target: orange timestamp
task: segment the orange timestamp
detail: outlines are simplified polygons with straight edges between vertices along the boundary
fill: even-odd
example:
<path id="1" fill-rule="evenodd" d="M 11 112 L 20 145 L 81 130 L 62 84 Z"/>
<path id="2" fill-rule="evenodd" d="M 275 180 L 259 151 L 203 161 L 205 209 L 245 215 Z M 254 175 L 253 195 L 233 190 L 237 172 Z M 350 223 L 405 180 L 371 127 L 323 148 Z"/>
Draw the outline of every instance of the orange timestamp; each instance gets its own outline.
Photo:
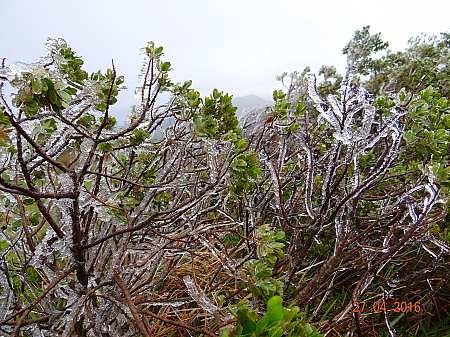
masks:
<path id="1" fill-rule="evenodd" d="M 423 310 L 420 302 L 394 301 L 388 304 L 384 299 L 376 300 L 371 306 L 364 301 L 353 301 L 353 312 L 362 314 L 365 313 L 382 313 L 386 312 L 409 313 L 419 313 Z"/>

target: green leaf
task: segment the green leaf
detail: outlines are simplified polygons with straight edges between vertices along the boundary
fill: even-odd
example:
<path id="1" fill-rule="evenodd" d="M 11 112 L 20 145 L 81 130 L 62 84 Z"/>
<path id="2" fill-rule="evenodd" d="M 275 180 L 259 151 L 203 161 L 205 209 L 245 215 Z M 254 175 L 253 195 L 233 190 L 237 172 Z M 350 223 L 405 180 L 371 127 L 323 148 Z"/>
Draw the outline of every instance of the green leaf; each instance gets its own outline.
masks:
<path id="1" fill-rule="evenodd" d="M 255 330 L 256 337 L 257 336 L 262 336 L 269 324 L 270 320 L 268 316 L 266 314 L 261 320 L 260 319 L 256 325 Z"/>
<path id="2" fill-rule="evenodd" d="M 399 101 L 402 103 L 406 102 L 407 96 L 407 94 L 405 88 L 403 88 L 399 91 L 398 95 Z"/>
<path id="3" fill-rule="evenodd" d="M 96 120 L 94 115 L 93 115 L 89 113 L 85 113 L 77 120 L 77 124 L 81 125 L 88 128 L 94 125 Z"/>
<path id="4" fill-rule="evenodd" d="M 51 103 L 56 107 L 60 107 L 61 105 L 61 101 L 59 96 L 58 95 L 57 91 L 53 88 L 49 88 L 48 93 L 48 97 Z"/>
<path id="5" fill-rule="evenodd" d="M 242 327 L 242 331 L 241 334 L 244 335 L 250 334 L 255 331 L 256 327 L 256 323 L 254 317 L 251 316 L 253 316 L 249 311 L 249 309 L 245 307 L 242 307 L 237 310 L 237 315 L 239 322 Z"/>
<path id="6" fill-rule="evenodd" d="M 285 240 L 286 236 L 284 231 L 280 230 L 279 230 L 275 232 L 274 236 L 274 240 L 282 242 Z"/>
<path id="7" fill-rule="evenodd" d="M 159 47 L 157 47 L 154 51 L 156 55 L 157 56 L 161 56 L 163 53 L 163 49 L 165 49 L 161 46 Z"/>
<path id="8" fill-rule="evenodd" d="M 109 130 L 110 130 L 116 125 L 117 121 L 115 117 L 113 116 L 108 116 L 108 118 L 105 124 L 105 128 Z M 99 122 L 101 126 L 104 122 L 104 118 L 102 115 L 99 119 Z"/>
<path id="9" fill-rule="evenodd" d="M 161 71 L 166 72 L 170 70 L 171 63 L 169 62 L 163 62 L 161 65 Z"/>
<path id="10" fill-rule="evenodd" d="M 233 168 L 237 170 L 241 170 L 247 167 L 247 162 L 243 159 L 235 159 L 233 162 Z"/>
<path id="11" fill-rule="evenodd" d="M 91 190 L 93 185 L 93 184 L 92 180 L 85 180 L 83 184 L 83 185 L 87 190 Z"/>
<path id="12" fill-rule="evenodd" d="M 98 145 L 98 150 L 103 153 L 111 152 L 113 149 L 113 148 L 112 144 L 107 142 L 103 142 Z"/>
<path id="13" fill-rule="evenodd" d="M 66 90 L 64 91 L 70 95 L 75 95 L 77 91 L 75 88 L 71 87 L 67 87 L 63 90 Z"/>
<path id="14" fill-rule="evenodd" d="M 268 334 L 269 337 L 282 337 L 284 331 L 283 330 L 281 327 L 275 327 L 271 329 L 270 330 Z"/>
<path id="15" fill-rule="evenodd" d="M 192 84 L 192 80 L 187 80 L 189 81 L 185 81 L 183 85 L 184 90 L 185 89 L 188 89 Z"/>
<path id="16" fill-rule="evenodd" d="M 7 115 L 3 113 L 0 109 L 0 125 L 10 126 L 10 121 Z"/>
<path id="17" fill-rule="evenodd" d="M 414 142 L 416 138 L 416 134 L 415 133 L 413 130 L 410 130 L 406 131 L 404 135 L 404 139 L 405 139 L 407 143 L 412 143 Z"/>
<path id="18" fill-rule="evenodd" d="M 69 102 L 71 98 L 71 95 L 65 90 L 67 89 L 58 91 L 58 94 L 63 101 L 65 102 Z"/>
<path id="19" fill-rule="evenodd" d="M 273 98 L 275 102 L 276 102 L 285 98 L 286 94 L 281 90 L 274 90 L 272 96 L 273 94 Z"/>
<path id="20" fill-rule="evenodd" d="M 450 114 L 448 114 L 444 116 L 443 119 L 443 123 L 445 127 L 445 128 L 450 129 Z"/>
<path id="21" fill-rule="evenodd" d="M 280 296 L 274 296 L 268 300 L 267 307 L 267 313 L 270 322 L 280 321 L 283 317 L 283 308 L 282 304 L 283 300 Z"/>
<path id="22" fill-rule="evenodd" d="M 24 198 L 23 201 L 24 205 L 32 205 L 35 201 L 34 199 L 30 198 Z"/>
<path id="23" fill-rule="evenodd" d="M 51 134 L 52 133 L 55 131 L 56 131 L 57 127 L 56 120 L 52 118 L 49 118 L 42 121 L 40 122 L 41 126 L 45 131 L 46 132 Z"/>
<path id="24" fill-rule="evenodd" d="M 222 331 L 220 337 L 230 337 L 230 331 L 227 329 L 226 329 Z"/>
<path id="25" fill-rule="evenodd" d="M 130 138 L 130 143 L 135 146 L 142 144 L 150 135 L 147 130 L 140 128 L 138 128 L 134 130 L 131 137 Z"/>
<path id="26" fill-rule="evenodd" d="M 41 92 L 46 92 L 48 89 L 49 88 L 48 81 L 49 81 L 51 80 L 47 79 L 43 78 L 45 79 L 41 79 Z"/>
<path id="27" fill-rule="evenodd" d="M 136 129 L 133 131 L 133 135 L 131 137 L 130 141 L 132 145 L 139 145 L 143 143 L 150 135 L 147 130 L 141 129 Z"/>
<path id="28" fill-rule="evenodd" d="M 27 117 L 31 117 L 35 115 L 39 110 L 39 106 L 37 102 L 33 101 L 26 103 L 23 108 L 24 111 Z"/>
<path id="29" fill-rule="evenodd" d="M 41 93 L 43 88 L 42 87 L 42 82 L 39 80 L 32 80 L 32 89 L 33 93 L 37 95 Z"/>
<path id="30" fill-rule="evenodd" d="M 116 79 L 116 85 L 120 85 L 124 83 L 124 76 L 118 76 Z"/>
<path id="31" fill-rule="evenodd" d="M 0 251 L 6 250 L 9 246 L 9 245 L 8 241 L 4 240 L 0 240 Z"/>
<path id="32" fill-rule="evenodd" d="M 107 106 L 105 102 L 102 102 L 96 105 L 96 109 L 99 111 L 104 112 L 106 111 L 106 108 Z"/>
<path id="33" fill-rule="evenodd" d="M 434 138 L 440 141 L 448 141 L 448 131 L 444 129 L 439 129 L 434 132 Z"/>

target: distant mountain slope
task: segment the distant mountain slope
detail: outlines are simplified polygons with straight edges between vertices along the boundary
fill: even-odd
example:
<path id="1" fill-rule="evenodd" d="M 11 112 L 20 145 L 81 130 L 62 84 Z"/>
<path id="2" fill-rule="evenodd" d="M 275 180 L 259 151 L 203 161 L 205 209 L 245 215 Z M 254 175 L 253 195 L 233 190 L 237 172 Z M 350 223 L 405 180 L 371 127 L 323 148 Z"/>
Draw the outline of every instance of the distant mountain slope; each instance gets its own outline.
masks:
<path id="1" fill-rule="evenodd" d="M 237 117 L 241 124 L 244 120 L 247 122 L 252 122 L 256 118 L 260 118 L 259 114 L 263 113 L 265 107 L 269 106 L 273 103 L 260 97 L 255 95 L 246 95 L 246 96 L 233 97 L 233 104 L 238 108 L 236 112 Z M 124 117 L 123 115 L 115 114 L 118 120 L 117 127 L 119 129 L 127 127 L 129 123 Z M 165 120 L 158 130 L 157 133 L 159 138 L 161 132 L 166 128 L 174 123 L 174 119 L 170 118 Z"/>
<path id="2" fill-rule="evenodd" d="M 258 96 L 254 95 L 247 95 L 245 96 L 241 96 L 233 98 L 233 103 L 238 109 L 236 113 L 239 120 L 240 120 L 247 114 L 253 110 L 258 109 L 260 109 L 270 105 L 272 103 Z"/>

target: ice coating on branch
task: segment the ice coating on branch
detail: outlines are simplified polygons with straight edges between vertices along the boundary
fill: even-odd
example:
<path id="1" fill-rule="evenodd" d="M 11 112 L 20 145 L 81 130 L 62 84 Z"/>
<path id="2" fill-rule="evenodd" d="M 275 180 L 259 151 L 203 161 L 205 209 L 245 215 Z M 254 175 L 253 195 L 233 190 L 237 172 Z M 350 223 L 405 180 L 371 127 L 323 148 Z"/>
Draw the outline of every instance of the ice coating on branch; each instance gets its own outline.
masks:
<path id="1" fill-rule="evenodd" d="M 82 167 L 85 163 L 88 158 L 90 152 L 95 143 L 92 139 L 88 138 L 85 138 L 80 145 L 80 155 L 78 161 L 79 165 Z"/>
<path id="2" fill-rule="evenodd" d="M 399 200 L 397 204 L 403 203 L 407 205 L 408 212 L 413 224 L 416 224 L 423 220 L 423 219 L 429 212 L 433 206 L 437 203 L 442 201 L 438 199 L 439 191 L 439 186 L 435 183 L 434 178 L 431 174 L 429 174 L 427 183 L 416 186 L 410 190 L 403 194 L 403 195 Z M 422 205 L 415 200 L 412 194 L 421 190 L 425 190 L 428 195 L 423 198 Z M 417 210 L 421 208 L 420 212 Z"/>
<path id="3" fill-rule="evenodd" d="M 64 190 L 69 191 L 74 187 L 73 185 L 73 181 L 71 177 L 68 173 L 61 173 L 58 177 L 59 183 L 60 181 L 61 186 Z"/>
<path id="4" fill-rule="evenodd" d="M 376 114 L 376 110 L 373 104 L 373 96 L 363 88 L 351 83 L 351 78 L 347 79 L 340 90 L 340 98 L 335 95 L 328 95 L 327 101 L 324 101 L 317 92 L 316 85 L 316 79 L 314 75 L 310 75 L 308 81 L 308 94 L 315 107 L 319 113 L 318 122 L 326 121 L 335 132 L 334 136 L 336 140 L 341 142 L 346 145 L 356 144 L 362 151 L 372 147 L 382 138 L 387 136 L 391 130 L 398 135 L 402 133 L 402 129 L 398 124 L 399 120 L 405 113 L 404 108 L 396 107 L 391 110 L 391 115 L 380 125 L 375 120 Z M 377 127 L 378 131 L 374 135 L 371 133 L 372 127 Z M 362 117 L 358 117 L 361 113 Z"/>
<path id="5" fill-rule="evenodd" d="M 208 157 L 209 175 L 209 179 L 212 183 L 213 182 L 217 180 L 219 176 L 219 168 L 220 166 L 218 161 L 219 159 L 219 154 L 222 152 L 220 147 L 217 141 L 211 140 L 207 140 L 205 143 L 207 150 Z"/>
<path id="6" fill-rule="evenodd" d="M 198 289 L 197 286 L 191 277 L 191 276 L 187 275 L 183 277 L 183 282 L 184 282 L 189 294 L 194 301 L 207 312 L 213 315 L 217 313 L 220 309 L 212 303 L 207 297 L 204 293 L 204 292 Z"/>
<path id="7" fill-rule="evenodd" d="M 336 238 L 334 250 L 334 254 L 335 256 L 337 251 L 339 243 L 342 237 L 347 234 L 349 230 L 346 218 L 345 219 L 344 212 L 345 210 L 343 206 L 342 208 L 338 213 L 335 218 L 335 228 Z"/>
<path id="8" fill-rule="evenodd" d="M 312 205 L 313 182 L 314 173 L 313 160 L 313 155 L 311 149 L 307 146 L 302 147 L 304 148 L 307 154 L 307 163 L 308 167 L 306 183 L 305 200 L 306 210 L 308 214 L 311 218 L 315 217 L 314 211 Z"/>
<path id="9" fill-rule="evenodd" d="M 49 229 L 39 245 L 37 246 L 33 257 L 30 262 L 30 265 L 37 267 L 41 267 L 42 265 L 43 259 L 47 256 L 52 254 L 53 253 L 52 242 L 59 240 L 57 236 L 53 231 Z"/>
<path id="10" fill-rule="evenodd" d="M 71 203 L 70 199 L 60 199 L 55 202 L 60 215 L 59 224 L 61 231 L 67 234 L 64 238 L 60 239 L 51 228 L 48 228 L 44 237 L 37 247 L 29 264 L 38 268 L 42 268 L 49 270 L 46 264 L 52 257 L 55 254 L 63 258 L 71 258 L 72 255 L 70 251 L 71 244 L 71 224 L 72 220 L 70 216 L 70 211 Z M 50 275 L 54 274 L 50 271 Z"/>
<path id="11" fill-rule="evenodd" d="M 407 202 L 408 211 L 413 223 L 414 224 L 418 222 L 418 217 L 415 210 L 414 205 L 415 207 L 414 203 L 409 201 L 410 202 Z"/>
<path id="12" fill-rule="evenodd" d="M 80 146 L 80 150 L 81 154 L 80 160 L 83 161 L 86 159 L 88 154 L 95 143 L 92 139 L 88 138 L 84 138 Z"/>
<path id="13" fill-rule="evenodd" d="M 60 154 L 67 149 L 67 145 L 70 138 L 74 133 L 72 128 L 65 126 L 58 120 L 56 122 L 57 130 L 58 131 L 54 132 L 46 142 L 44 149 L 50 156 L 56 156 Z"/>
<path id="14" fill-rule="evenodd" d="M 449 254 L 450 252 L 450 248 L 448 244 L 446 242 L 436 238 L 432 235 L 427 235 L 426 239 L 427 239 L 436 246 L 440 249 L 441 253 Z"/>
<path id="15" fill-rule="evenodd" d="M 388 319 L 387 312 L 384 312 L 385 323 L 387 328 L 388 328 L 389 336 L 392 337 L 397 337 L 397 334 L 395 329 L 391 327 L 391 324 Z"/>
<path id="16" fill-rule="evenodd" d="M 226 270 L 230 272 L 230 275 L 234 276 L 236 271 L 235 261 L 229 259 L 225 256 L 222 256 L 221 252 L 216 249 L 213 245 L 209 243 L 207 239 L 200 235 L 199 237 L 199 241 L 210 251 L 213 256 L 221 262 L 225 269 Z"/>
<path id="17" fill-rule="evenodd" d="M 67 230 L 65 231 L 69 232 L 71 225 L 72 221 L 71 216 L 70 214 L 72 205 L 70 199 L 61 199 L 56 202 L 60 213 L 60 226 L 62 230 Z"/>
<path id="18" fill-rule="evenodd" d="M 354 171 L 353 176 L 353 188 L 355 189 L 359 187 L 360 183 L 360 173 L 359 160 L 357 156 L 354 156 L 353 159 L 353 167 Z"/>
<path id="19" fill-rule="evenodd" d="M 421 245 L 424 250 L 429 254 L 436 260 L 438 260 L 439 257 L 430 249 L 423 243 Z"/>
<path id="20" fill-rule="evenodd" d="M 3 320 L 6 316 L 8 314 L 8 310 L 13 299 L 13 295 L 12 290 L 11 290 L 6 276 L 2 270 L 0 268 L 0 320 Z"/>
<path id="21" fill-rule="evenodd" d="M 187 301 L 186 300 L 182 301 L 164 302 L 163 301 L 159 302 L 153 302 L 147 303 L 147 305 L 152 306 L 169 306 L 175 308 L 176 308 L 191 302 L 191 300 Z"/>
<path id="22" fill-rule="evenodd" d="M 273 163 L 269 161 L 268 162 L 272 180 L 274 193 L 275 197 L 275 204 L 278 210 L 280 208 L 281 200 L 280 192 L 280 188 L 278 176 Z"/>
<path id="23" fill-rule="evenodd" d="M 11 81 L 15 79 L 16 77 L 21 75 L 22 73 L 26 71 L 30 71 L 32 68 L 32 66 L 28 64 L 21 62 L 16 62 L 16 63 L 9 65 L 2 69 L 0 69 L 0 77 L 6 77 L 7 81 Z"/>
<path id="24" fill-rule="evenodd" d="M 59 50 L 60 49 L 67 46 L 67 42 L 62 38 L 48 38 L 45 44 L 47 50 L 51 53 L 57 53 Z"/>
<path id="25" fill-rule="evenodd" d="M 37 323 L 36 325 L 31 325 L 28 329 L 28 333 L 33 337 L 46 337 L 40 330 L 38 327 Z"/>
<path id="26" fill-rule="evenodd" d="M 79 312 L 78 308 L 84 308 L 80 305 L 84 299 L 84 296 L 79 296 L 78 298 L 74 298 L 73 302 L 68 301 L 68 305 L 70 303 L 74 303 L 71 305 L 72 309 L 66 310 L 66 316 L 64 320 L 65 324 L 64 325 L 65 327 L 63 332 L 61 336 L 66 337 L 74 336 L 73 335 L 73 330 L 72 330 L 77 318 L 81 313 L 82 309 Z"/>
<path id="27" fill-rule="evenodd" d="M 22 122 L 21 125 L 22 129 L 28 134 L 35 136 L 37 135 L 38 131 L 40 131 L 40 126 L 39 128 L 40 122 L 41 121 L 34 119 L 36 120 L 30 120 Z"/>

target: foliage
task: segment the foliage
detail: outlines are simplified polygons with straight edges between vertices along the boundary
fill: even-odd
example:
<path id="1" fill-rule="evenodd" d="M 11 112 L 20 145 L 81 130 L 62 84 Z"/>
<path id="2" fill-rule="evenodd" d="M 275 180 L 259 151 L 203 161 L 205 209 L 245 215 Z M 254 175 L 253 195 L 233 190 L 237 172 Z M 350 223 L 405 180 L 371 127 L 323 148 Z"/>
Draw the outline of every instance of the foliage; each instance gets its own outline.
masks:
<path id="1" fill-rule="evenodd" d="M 254 295 L 263 299 L 266 300 L 276 295 L 282 295 L 282 290 L 283 286 L 282 281 L 273 277 L 273 269 L 277 260 L 282 258 L 284 255 L 284 245 L 285 235 L 283 231 L 272 230 L 268 225 L 263 225 L 258 228 L 257 239 L 257 259 L 251 259 L 244 264 L 244 269 L 248 274 L 249 278 L 247 282 L 249 287 Z"/>
<path id="2" fill-rule="evenodd" d="M 0 334 L 18 336 L 189 336 L 312 336 L 333 335 L 374 336 L 386 334 L 442 333 L 436 318 L 448 315 L 449 220 L 448 211 L 449 175 L 449 35 L 411 40 L 407 50 L 391 53 L 386 42 L 364 26 L 343 49 L 349 64 L 347 74 L 340 74 L 334 66 L 322 66 L 316 79 L 307 66 L 303 71 L 279 76 L 285 89 L 273 91 L 273 106 L 248 115 L 240 125 L 231 96 L 217 89 L 204 98 L 189 82 L 173 83 L 170 77 L 172 64 L 164 58 L 164 48 L 150 41 L 143 49 L 144 62 L 136 94 L 138 98 L 126 127 L 119 128 L 109 109 L 116 102 L 125 80 L 112 64 L 110 69 L 89 74 L 83 68 L 83 61 L 64 40 L 48 40 L 48 55 L 34 64 L 0 65 Z M 351 313 L 356 303 L 369 302 L 384 298 L 387 304 L 397 301 L 420 303 L 421 313 Z"/>
<path id="3" fill-rule="evenodd" d="M 267 302 L 267 307 L 265 315 L 258 319 L 258 315 L 252 311 L 244 304 L 239 305 L 236 311 L 236 315 L 239 323 L 233 332 L 226 330 L 222 333 L 222 337 L 234 336 L 238 337 L 261 337 L 265 336 L 270 337 L 322 337 L 323 335 L 321 334 L 309 324 L 302 323 L 299 317 L 299 311 L 298 307 L 288 308 L 283 307 L 281 296 L 272 296 Z"/>

